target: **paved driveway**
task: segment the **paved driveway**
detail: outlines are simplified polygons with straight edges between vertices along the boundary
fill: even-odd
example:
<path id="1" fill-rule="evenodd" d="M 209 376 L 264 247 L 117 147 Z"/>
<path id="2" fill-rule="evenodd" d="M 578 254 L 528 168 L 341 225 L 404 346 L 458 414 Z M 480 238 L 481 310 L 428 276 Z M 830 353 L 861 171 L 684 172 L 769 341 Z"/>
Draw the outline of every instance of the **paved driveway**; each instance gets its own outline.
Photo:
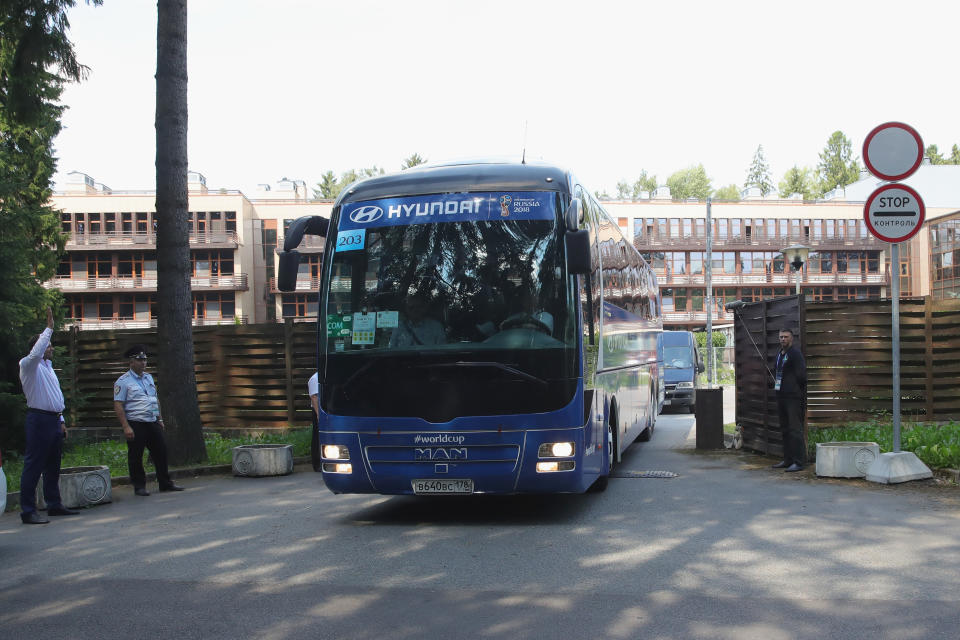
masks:
<path id="1" fill-rule="evenodd" d="M 220 476 L 183 480 L 189 491 L 134 499 L 128 487 L 117 489 L 115 502 L 44 526 L 23 527 L 11 513 L 0 519 L 0 633 L 1 638 L 167 637 L 172 638 L 582 638 L 905 638 L 955 638 L 960 624 L 960 510 L 956 491 L 928 484 L 888 488 L 859 481 L 820 481 L 809 472 L 786 474 L 769 469 L 770 459 L 742 452 L 699 453 L 693 450 L 693 415 L 664 415 L 652 442 L 633 445 L 605 494 L 437 499 L 330 495 L 317 475 L 302 469 L 288 477 L 255 479 Z M 656 469 L 679 474 L 669 479 L 635 477 Z"/>

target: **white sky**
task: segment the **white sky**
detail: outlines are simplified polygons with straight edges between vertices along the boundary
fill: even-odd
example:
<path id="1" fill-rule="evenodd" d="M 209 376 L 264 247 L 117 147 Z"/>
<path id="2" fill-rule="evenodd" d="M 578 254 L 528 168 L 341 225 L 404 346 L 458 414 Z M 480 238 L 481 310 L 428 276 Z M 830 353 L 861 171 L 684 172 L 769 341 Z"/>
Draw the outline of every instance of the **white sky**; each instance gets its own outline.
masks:
<path id="1" fill-rule="evenodd" d="M 589 188 L 614 193 L 618 179 L 634 180 L 644 168 L 663 184 L 672 172 L 702 162 L 715 188 L 733 183 L 741 187 L 758 144 L 762 144 L 775 182 L 794 164 L 814 167 L 831 132 L 841 130 L 852 140 L 857 157 L 868 131 L 889 119 L 907 122 L 943 153 L 960 140 L 960 84 L 956 80 L 958 4 L 941 0 L 903 2 L 842 0 L 793 2 L 641 1 L 413 0 L 189 0 L 189 165 L 206 176 L 210 188 L 240 189 L 251 196 L 257 184 L 289 177 L 315 185 L 322 173 L 377 165 L 393 172 L 414 151 L 431 161 L 490 155 L 520 158 L 526 122 L 527 158 L 552 161 L 573 170 Z M 92 69 L 87 81 L 66 88 L 64 129 L 56 140 L 58 189 L 69 171 L 79 170 L 116 190 L 154 189 L 154 147 L 156 0 L 108 0 L 96 9 L 79 0 L 69 19 L 79 61 Z"/>

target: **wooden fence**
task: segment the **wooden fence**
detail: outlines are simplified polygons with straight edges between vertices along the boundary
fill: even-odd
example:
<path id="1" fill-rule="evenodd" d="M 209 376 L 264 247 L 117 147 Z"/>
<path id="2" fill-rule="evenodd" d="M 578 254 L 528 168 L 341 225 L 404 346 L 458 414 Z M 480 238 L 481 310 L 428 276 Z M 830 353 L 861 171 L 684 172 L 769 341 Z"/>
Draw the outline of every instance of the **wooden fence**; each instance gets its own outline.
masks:
<path id="1" fill-rule="evenodd" d="M 812 426 L 825 426 L 847 422 L 869 420 L 893 409 L 892 377 L 891 302 L 887 300 L 807 304 L 805 328 L 809 385 L 808 392 L 808 420 Z M 960 419 L 960 300 L 934 300 L 928 297 L 923 299 L 904 299 L 900 301 L 900 364 L 901 414 L 904 420 L 943 421 Z"/>
<path id="2" fill-rule="evenodd" d="M 892 409 L 892 380 L 891 301 L 807 302 L 794 296 L 744 305 L 735 315 L 737 424 L 743 426 L 745 447 L 775 455 L 783 453 L 771 373 L 779 347 L 777 333 L 782 326 L 793 329 L 807 362 L 808 390 L 805 428 L 816 428 L 886 417 Z M 960 420 L 960 300 L 904 299 L 900 302 L 901 359 L 901 415 L 905 420 L 934 421 Z"/>
<path id="3" fill-rule="evenodd" d="M 311 424 L 311 413 L 306 384 L 316 367 L 316 322 L 287 323 L 195 327 L 193 331 L 198 399 L 201 416 L 205 429 L 245 431 Z M 88 429 L 120 428 L 113 410 L 112 392 L 115 381 L 130 365 L 122 353 L 133 343 L 144 343 L 153 357 L 159 349 L 156 329 L 129 330 L 87 330 L 66 332 L 54 340 L 68 347 L 68 357 L 63 360 L 60 376 L 73 426 Z M 148 361 L 148 369 L 160 387 L 164 382 L 155 367 L 156 357 Z"/>

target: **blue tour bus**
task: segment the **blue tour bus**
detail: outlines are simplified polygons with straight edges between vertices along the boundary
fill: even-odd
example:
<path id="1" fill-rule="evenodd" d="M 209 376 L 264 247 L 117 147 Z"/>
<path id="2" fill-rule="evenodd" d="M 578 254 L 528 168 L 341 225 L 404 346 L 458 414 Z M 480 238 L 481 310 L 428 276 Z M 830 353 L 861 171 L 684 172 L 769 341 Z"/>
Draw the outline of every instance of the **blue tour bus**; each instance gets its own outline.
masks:
<path id="1" fill-rule="evenodd" d="M 658 284 L 652 271 L 603 208 L 570 172 L 540 163 L 471 163 L 423 166 L 358 182 L 345 189 L 333 206 L 331 218 L 305 217 L 293 222 L 286 234 L 277 277 L 281 291 L 295 288 L 301 238 L 308 234 L 326 237 L 319 294 L 318 350 L 319 408 L 315 450 L 326 485 L 335 493 L 428 494 L 583 492 L 590 488 L 603 489 L 622 452 L 636 439 L 648 440 L 654 430 L 660 396 L 656 344 L 662 325 Z"/>

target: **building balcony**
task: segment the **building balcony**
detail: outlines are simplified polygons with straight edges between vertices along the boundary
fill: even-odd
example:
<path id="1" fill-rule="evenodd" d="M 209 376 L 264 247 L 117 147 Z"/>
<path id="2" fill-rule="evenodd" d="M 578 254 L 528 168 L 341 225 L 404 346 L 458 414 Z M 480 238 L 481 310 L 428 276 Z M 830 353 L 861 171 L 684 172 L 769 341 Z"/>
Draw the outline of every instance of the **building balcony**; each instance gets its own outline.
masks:
<path id="1" fill-rule="evenodd" d="M 664 324 L 682 324 L 705 325 L 707 320 L 707 311 L 662 311 L 662 317 Z M 712 318 L 713 322 L 733 322 L 734 318 L 733 314 L 723 310 L 714 313 Z"/>
<path id="2" fill-rule="evenodd" d="M 153 292 L 157 290 L 157 280 L 155 276 L 146 277 L 119 277 L 78 279 L 63 277 L 57 277 L 44 283 L 44 287 L 50 289 L 58 289 L 64 292 L 97 292 L 101 293 L 142 291 Z M 248 290 L 248 283 L 247 274 L 232 274 L 219 276 L 191 277 L 191 289 L 195 291 L 214 290 L 235 290 L 244 291 Z"/>
<path id="3" fill-rule="evenodd" d="M 861 250 L 865 249 L 884 250 L 888 244 L 872 236 L 865 238 L 815 238 L 804 235 L 771 238 L 752 236 L 713 237 L 713 250 L 780 251 L 784 248 L 796 244 L 802 244 L 814 250 L 839 250 L 844 249 Z M 638 250 L 651 249 L 685 249 L 701 251 L 706 247 L 706 237 L 674 237 L 664 238 L 655 236 L 634 238 L 634 245 Z"/>
<path id="4" fill-rule="evenodd" d="M 720 274 L 714 273 L 711 278 L 713 287 L 746 286 L 795 286 L 795 277 L 794 273 L 738 274 Z M 888 284 L 887 275 L 878 273 L 818 274 L 811 273 L 803 275 L 800 286 L 849 285 L 871 285 L 884 286 Z M 664 270 L 654 270 L 660 287 L 693 286 L 705 286 L 705 274 L 666 274 Z"/>
<path id="5" fill-rule="evenodd" d="M 74 326 L 81 330 L 120 329 L 134 329 L 157 328 L 157 319 L 145 319 L 89 318 L 66 318 L 65 322 L 67 326 Z M 193 326 L 210 326 L 240 324 L 247 324 L 248 320 L 246 316 L 228 316 L 230 317 L 213 318 L 209 317 L 203 318 L 193 318 Z"/>
<path id="6" fill-rule="evenodd" d="M 71 233 L 68 237 L 65 247 L 68 251 L 88 251 L 125 248 L 140 249 L 156 249 L 156 233 L 109 232 L 100 234 L 82 233 Z M 189 234 L 189 243 L 191 247 L 236 249 L 239 245 L 237 232 L 217 231 L 215 232 L 193 233 Z"/>
<path id="7" fill-rule="evenodd" d="M 307 278 L 299 275 L 296 282 L 295 291 L 283 292 L 278 289 L 276 278 L 268 278 L 268 291 L 273 294 L 292 293 L 296 292 L 301 293 L 317 293 L 319 290 L 319 280 L 315 278 Z"/>

